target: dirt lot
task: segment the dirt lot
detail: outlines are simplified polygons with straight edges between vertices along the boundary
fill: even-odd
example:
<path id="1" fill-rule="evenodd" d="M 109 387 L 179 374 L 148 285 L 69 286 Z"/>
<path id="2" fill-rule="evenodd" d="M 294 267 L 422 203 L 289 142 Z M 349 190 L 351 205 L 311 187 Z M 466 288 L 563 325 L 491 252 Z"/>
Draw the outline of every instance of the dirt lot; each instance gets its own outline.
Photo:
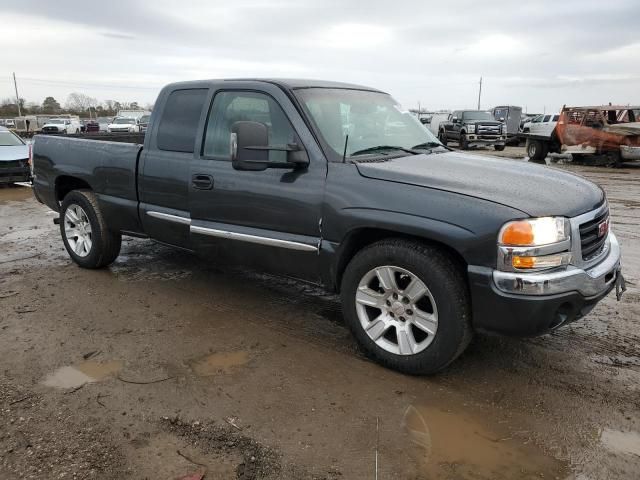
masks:
<path id="1" fill-rule="evenodd" d="M 189 254 L 141 240 L 126 239 L 117 262 L 105 271 L 85 271 L 72 264 L 63 248 L 53 214 L 35 201 L 28 188 L 0 188 L 0 479 L 26 478 L 171 479 L 191 474 L 208 479 L 412 479 L 425 478 L 464 479 L 513 478 L 638 479 L 640 467 L 640 167 L 613 169 L 556 165 L 588 177 L 605 187 L 611 203 L 613 226 L 622 243 L 629 289 L 620 303 L 611 295 L 586 318 L 545 337 L 525 340 L 478 336 L 463 357 L 442 375 L 430 378 L 407 377 L 372 364 L 358 351 L 343 324 L 337 299 L 305 284 L 242 271 L 220 269 Z M 508 148 L 502 155 L 519 156 L 522 150 Z"/>

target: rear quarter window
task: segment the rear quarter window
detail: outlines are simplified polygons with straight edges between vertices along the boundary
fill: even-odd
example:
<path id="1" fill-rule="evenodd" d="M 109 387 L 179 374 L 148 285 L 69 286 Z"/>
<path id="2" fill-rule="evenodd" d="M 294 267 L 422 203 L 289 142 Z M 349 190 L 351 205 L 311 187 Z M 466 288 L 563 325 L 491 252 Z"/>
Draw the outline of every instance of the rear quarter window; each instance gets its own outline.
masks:
<path id="1" fill-rule="evenodd" d="M 157 148 L 163 150 L 190 153 L 194 152 L 194 147 L 199 121 L 205 102 L 208 89 L 186 89 L 173 91 L 169 96 L 162 114 L 157 134 Z"/>

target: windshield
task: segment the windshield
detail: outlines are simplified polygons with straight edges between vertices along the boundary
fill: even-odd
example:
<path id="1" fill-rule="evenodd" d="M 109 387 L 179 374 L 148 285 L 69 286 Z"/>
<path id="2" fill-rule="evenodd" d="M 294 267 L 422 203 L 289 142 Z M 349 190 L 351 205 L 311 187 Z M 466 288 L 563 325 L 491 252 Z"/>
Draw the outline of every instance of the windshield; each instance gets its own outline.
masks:
<path id="1" fill-rule="evenodd" d="M 62 119 L 51 119 L 47 122 L 50 124 L 63 124 L 66 122 Z"/>
<path id="2" fill-rule="evenodd" d="M 136 121 L 132 118 L 116 118 L 113 123 L 116 124 L 134 124 L 135 122 Z"/>
<path id="3" fill-rule="evenodd" d="M 494 121 L 494 117 L 490 112 L 480 111 L 464 111 L 463 116 L 464 120 L 471 120 L 490 121 Z"/>
<path id="4" fill-rule="evenodd" d="M 345 147 L 345 141 L 348 135 L 346 155 L 360 154 L 364 150 L 371 150 L 363 153 L 382 154 L 382 150 L 376 151 L 375 146 L 398 147 L 398 149 L 431 148 L 441 145 L 432 133 L 423 126 L 418 119 L 407 111 L 403 111 L 398 103 L 389 95 L 377 92 L 342 89 L 309 88 L 295 91 L 296 95 L 302 102 L 320 134 L 331 149 L 334 157 L 342 158 Z"/>
<path id="5" fill-rule="evenodd" d="M 7 131 L 0 131 L 0 146 L 17 146 L 24 145 L 24 142 L 18 137 L 12 133 Z"/>

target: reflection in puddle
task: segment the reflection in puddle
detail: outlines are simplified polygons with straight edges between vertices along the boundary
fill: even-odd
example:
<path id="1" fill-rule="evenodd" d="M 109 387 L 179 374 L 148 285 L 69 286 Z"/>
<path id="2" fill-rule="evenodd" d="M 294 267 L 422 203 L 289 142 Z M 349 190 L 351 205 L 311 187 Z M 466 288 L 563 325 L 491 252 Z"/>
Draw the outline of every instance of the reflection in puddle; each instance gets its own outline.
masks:
<path id="1" fill-rule="evenodd" d="M 86 383 L 92 383 L 103 379 L 119 371 L 122 367 L 122 363 L 118 361 L 102 362 L 87 361 L 73 366 L 66 366 L 58 369 L 47 377 L 42 383 L 47 386 L 64 389 L 78 387 Z"/>
<path id="2" fill-rule="evenodd" d="M 202 376 L 209 376 L 227 372 L 234 367 L 241 366 L 249 362 L 249 354 L 245 351 L 233 351 L 231 352 L 225 352 L 213 353 L 193 362 L 192 367 L 196 374 Z"/>
<path id="3" fill-rule="evenodd" d="M 636 432 L 626 432 L 605 428 L 602 432 L 601 437 L 601 441 L 606 448 L 614 452 L 625 454 L 640 456 L 640 433 Z"/>
<path id="4" fill-rule="evenodd" d="M 413 443 L 418 447 L 415 452 L 429 478 L 484 479 L 493 479 L 564 478 L 565 466 L 554 458 L 546 456 L 532 445 L 526 445 L 491 431 L 480 421 L 466 413 L 458 412 L 449 412 L 430 406 L 412 405 L 405 411 L 403 425 Z"/>

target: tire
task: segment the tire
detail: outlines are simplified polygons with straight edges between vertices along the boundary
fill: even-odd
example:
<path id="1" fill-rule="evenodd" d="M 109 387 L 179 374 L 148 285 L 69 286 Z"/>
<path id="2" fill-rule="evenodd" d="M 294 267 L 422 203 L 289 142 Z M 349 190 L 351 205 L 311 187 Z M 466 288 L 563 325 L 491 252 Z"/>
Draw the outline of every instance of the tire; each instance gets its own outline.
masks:
<path id="1" fill-rule="evenodd" d="M 545 159 L 547 155 L 547 146 L 541 142 L 537 140 L 529 140 L 527 146 L 527 153 L 529 157 L 529 161 L 535 163 L 545 163 Z"/>
<path id="2" fill-rule="evenodd" d="M 460 136 L 459 145 L 462 150 L 468 150 L 469 146 L 468 147 L 468 142 L 465 133 L 460 133 Z"/>
<path id="3" fill-rule="evenodd" d="M 341 285 L 341 297 L 345 320 L 358 343 L 371 358 L 386 367 L 411 375 L 428 375 L 441 371 L 457 358 L 467 347 L 472 338 L 470 298 L 463 271 L 448 254 L 436 247 L 416 242 L 390 238 L 368 246 L 355 255 L 346 268 Z M 425 293 L 410 298 L 419 288 L 408 288 L 408 283 L 411 279 L 420 281 Z M 394 279 L 396 288 L 385 288 L 381 278 Z M 432 335 L 426 332 L 424 325 L 432 329 Z"/>
<path id="4" fill-rule="evenodd" d="M 445 146 L 447 146 L 448 140 L 446 134 L 444 130 L 441 130 L 439 133 L 438 137 L 441 143 Z"/>
<path id="5" fill-rule="evenodd" d="M 98 206 L 95 194 L 89 190 L 73 190 L 64 197 L 61 208 L 60 222 L 60 229 L 64 245 L 72 260 L 82 268 L 94 269 L 101 268 L 110 264 L 116 259 L 120 252 L 121 244 L 121 232 L 110 231 Z M 70 234 L 74 232 L 79 233 L 74 237 Z"/>
<path id="6" fill-rule="evenodd" d="M 497 151 L 504 151 L 505 149 L 505 145 L 494 145 L 494 149 Z"/>

